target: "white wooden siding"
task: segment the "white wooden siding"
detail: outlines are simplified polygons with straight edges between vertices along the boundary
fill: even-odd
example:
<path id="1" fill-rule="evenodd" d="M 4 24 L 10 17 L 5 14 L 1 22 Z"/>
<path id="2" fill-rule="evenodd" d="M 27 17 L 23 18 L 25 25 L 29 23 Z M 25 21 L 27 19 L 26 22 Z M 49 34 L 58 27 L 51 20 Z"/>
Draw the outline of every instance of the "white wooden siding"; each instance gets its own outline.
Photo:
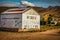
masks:
<path id="1" fill-rule="evenodd" d="M 28 11 L 23 13 L 22 16 L 22 28 L 24 29 L 26 25 L 26 27 L 27 29 L 32 28 L 36 28 L 35 26 L 37 25 L 37 29 L 38 28 L 40 28 L 40 17 L 37 12 L 32 9 L 28 10 Z M 27 16 L 32 16 L 37 18 L 35 19 L 27 19 Z"/>
<path id="2" fill-rule="evenodd" d="M 4 14 L 2 15 L 1 16 L 1 27 L 12 28 L 21 28 L 22 26 L 22 14 Z"/>

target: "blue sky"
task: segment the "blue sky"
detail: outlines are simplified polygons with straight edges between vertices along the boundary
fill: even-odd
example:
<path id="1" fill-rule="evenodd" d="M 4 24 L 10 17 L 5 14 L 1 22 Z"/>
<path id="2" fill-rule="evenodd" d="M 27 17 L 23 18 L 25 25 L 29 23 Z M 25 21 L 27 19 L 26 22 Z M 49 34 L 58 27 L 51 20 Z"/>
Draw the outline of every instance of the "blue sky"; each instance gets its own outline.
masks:
<path id="1" fill-rule="evenodd" d="M 28 1 L 36 5 L 36 6 L 43 7 L 54 6 L 60 6 L 60 0 L 25 0 Z M 0 0 L 0 2 L 15 2 L 20 3 L 21 0 Z"/>

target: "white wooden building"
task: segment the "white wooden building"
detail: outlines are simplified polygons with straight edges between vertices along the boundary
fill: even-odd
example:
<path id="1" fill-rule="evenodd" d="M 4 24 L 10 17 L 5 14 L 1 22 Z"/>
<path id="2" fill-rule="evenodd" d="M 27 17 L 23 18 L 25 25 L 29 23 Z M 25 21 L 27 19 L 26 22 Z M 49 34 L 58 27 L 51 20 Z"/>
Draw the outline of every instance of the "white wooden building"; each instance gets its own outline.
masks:
<path id="1" fill-rule="evenodd" d="M 29 31 L 29 29 L 38 29 L 39 31 L 40 27 L 40 15 L 37 13 L 39 12 L 37 12 L 32 8 L 24 8 L 26 9 L 22 8 L 11 8 L 13 9 L 9 9 L 1 13 L 1 27 L 6 28 L 18 28 L 18 31 Z"/>

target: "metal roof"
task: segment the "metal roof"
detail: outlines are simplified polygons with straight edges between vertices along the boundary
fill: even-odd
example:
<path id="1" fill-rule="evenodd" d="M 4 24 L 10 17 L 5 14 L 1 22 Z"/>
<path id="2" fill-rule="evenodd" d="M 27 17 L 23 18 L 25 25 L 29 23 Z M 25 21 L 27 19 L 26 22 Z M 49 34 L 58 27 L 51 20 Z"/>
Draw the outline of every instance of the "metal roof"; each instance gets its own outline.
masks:
<path id="1" fill-rule="evenodd" d="M 25 9 L 19 8 L 12 8 L 14 9 L 9 9 L 1 13 L 3 14 L 14 13 L 20 13 L 24 12 Z"/>

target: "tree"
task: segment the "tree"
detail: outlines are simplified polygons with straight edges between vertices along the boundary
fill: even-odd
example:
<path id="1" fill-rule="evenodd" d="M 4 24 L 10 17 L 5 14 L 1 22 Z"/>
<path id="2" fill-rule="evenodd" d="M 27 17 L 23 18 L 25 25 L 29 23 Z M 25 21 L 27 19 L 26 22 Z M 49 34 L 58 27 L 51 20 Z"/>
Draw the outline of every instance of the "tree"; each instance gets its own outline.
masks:
<path id="1" fill-rule="evenodd" d="M 43 17 L 41 15 L 40 22 L 41 25 L 45 25 L 45 21 Z"/>
<path id="2" fill-rule="evenodd" d="M 51 24 L 51 21 L 53 21 L 53 15 L 51 14 L 49 14 L 48 20 L 48 24 Z"/>

